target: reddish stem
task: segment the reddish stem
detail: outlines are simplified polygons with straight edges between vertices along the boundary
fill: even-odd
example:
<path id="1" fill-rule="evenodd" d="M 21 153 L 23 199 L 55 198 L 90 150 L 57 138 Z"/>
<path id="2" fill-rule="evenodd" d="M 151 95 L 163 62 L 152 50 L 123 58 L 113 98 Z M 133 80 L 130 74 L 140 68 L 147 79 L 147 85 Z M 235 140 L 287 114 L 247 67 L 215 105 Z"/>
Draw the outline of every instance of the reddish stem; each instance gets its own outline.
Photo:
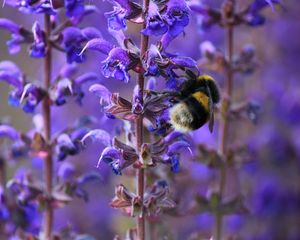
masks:
<path id="1" fill-rule="evenodd" d="M 232 97 L 233 83 L 233 72 L 231 68 L 232 64 L 233 52 L 233 33 L 234 33 L 232 25 L 228 25 L 226 33 L 227 34 L 226 39 L 227 45 L 226 50 L 227 48 L 228 62 L 228 68 L 226 73 L 225 90 L 225 96 L 222 103 L 222 107 L 219 134 L 219 147 L 218 149 L 220 154 L 224 156 L 226 153 L 226 149 L 228 141 L 229 123 L 228 115 L 230 104 L 230 98 Z M 226 180 L 226 160 L 225 158 L 220 170 L 220 179 L 219 202 L 222 203 L 223 194 Z M 216 214 L 215 235 L 214 239 L 218 240 L 222 240 L 222 224 L 223 216 L 221 212 L 217 210 Z"/>
<path id="2" fill-rule="evenodd" d="M 49 41 L 51 32 L 51 23 L 49 15 L 45 14 L 44 19 L 44 23 L 47 42 L 47 50 L 44 62 L 44 70 L 45 74 L 44 85 L 46 91 L 48 92 L 51 82 L 52 58 L 52 49 L 51 45 Z M 46 192 L 49 198 L 50 196 L 51 198 L 52 190 L 53 167 L 52 150 L 49 146 L 47 157 L 45 158 L 44 173 L 44 180 L 46 187 Z M 45 135 L 45 139 L 47 143 L 51 143 L 51 103 L 48 94 L 43 101 L 43 106 L 42 106 L 44 126 Z M 44 228 L 43 228 L 45 239 L 50 240 L 52 235 L 53 215 L 53 211 L 50 205 L 48 203 L 44 216 Z"/>
<path id="3" fill-rule="evenodd" d="M 138 240 L 144 240 L 145 238 L 145 219 L 143 201 L 144 197 L 145 181 L 145 173 L 144 169 L 140 169 L 138 170 L 137 171 L 137 193 L 142 203 L 141 212 L 140 216 L 137 217 L 137 228 Z M 143 116 L 141 115 L 137 118 L 135 128 L 136 126 L 136 149 L 140 152 L 141 147 L 143 143 Z M 140 55 L 141 59 L 145 54 L 148 48 L 149 37 L 145 35 L 142 34 L 141 36 Z M 139 99 L 143 100 L 144 86 L 145 79 L 144 78 L 144 73 L 139 73 L 137 83 L 139 87 Z M 147 15 L 148 10 L 149 6 L 149 0 L 143 0 L 143 10 L 144 20 Z M 146 21 L 144 21 L 143 27 L 144 29 L 146 25 Z"/>

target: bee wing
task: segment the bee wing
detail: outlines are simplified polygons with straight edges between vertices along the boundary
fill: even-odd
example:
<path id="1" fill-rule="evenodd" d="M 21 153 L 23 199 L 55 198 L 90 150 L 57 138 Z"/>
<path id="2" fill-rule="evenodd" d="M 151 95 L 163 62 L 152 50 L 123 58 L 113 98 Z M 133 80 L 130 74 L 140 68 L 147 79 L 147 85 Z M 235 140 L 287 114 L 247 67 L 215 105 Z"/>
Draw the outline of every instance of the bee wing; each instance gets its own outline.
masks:
<path id="1" fill-rule="evenodd" d="M 207 89 L 209 100 L 209 107 L 208 105 L 209 109 L 209 128 L 210 132 L 213 132 L 214 120 L 214 109 L 211 93 L 209 88 L 207 85 Z"/>

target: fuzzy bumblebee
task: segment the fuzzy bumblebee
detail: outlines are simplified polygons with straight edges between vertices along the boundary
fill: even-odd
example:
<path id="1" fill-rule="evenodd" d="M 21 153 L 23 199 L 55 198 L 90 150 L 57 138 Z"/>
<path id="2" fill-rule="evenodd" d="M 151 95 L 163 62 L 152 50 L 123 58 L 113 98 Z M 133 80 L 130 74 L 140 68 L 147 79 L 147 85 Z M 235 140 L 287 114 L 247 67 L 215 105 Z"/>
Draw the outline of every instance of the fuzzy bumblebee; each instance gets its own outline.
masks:
<path id="1" fill-rule="evenodd" d="M 214 109 L 214 105 L 220 101 L 220 94 L 219 89 L 215 81 L 211 76 L 207 75 L 203 75 L 197 76 L 192 72 L 188 71 L 187 73 L 189 77 L 187 81 L 182 84 L 180 93 L 176 94 L 176 96 L 178 99 L 178 103 L 173 106 L 170 110 L 170 122 L 175 129 L 179 131 L 184 132 L 192 131 L 198 129 L 203 126 L 207 122 L 209 122 L 209 128 L 212 133 L 213 129 L 214 119 L 213 113 Z"/>

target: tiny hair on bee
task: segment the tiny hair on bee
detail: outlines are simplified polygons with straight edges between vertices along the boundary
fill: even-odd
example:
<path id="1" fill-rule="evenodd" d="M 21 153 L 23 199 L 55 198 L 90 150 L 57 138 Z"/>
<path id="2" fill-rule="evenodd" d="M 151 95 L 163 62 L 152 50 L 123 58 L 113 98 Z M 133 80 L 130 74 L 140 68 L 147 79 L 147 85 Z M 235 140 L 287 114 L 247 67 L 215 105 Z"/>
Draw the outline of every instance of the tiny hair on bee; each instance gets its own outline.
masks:
<path id="1" fill-rule="evenodd" d="M 176 98 L 178 98 L 178 103 L 171 107 L 170 112 L 170 122 L 176 131 L 187 132 L 199 129 L 201 127 L 208 122 L 209 124 L 209 129 L 212 133 L 214 122 L 214 105 L 220 101 L 220 92 L 216 82 L 211 76 L 207 75 L 197 75 L 191 71 L 186 71 L 187 76 L 187 80 L 180 86 L 180 92 L 176 94 Z"/>

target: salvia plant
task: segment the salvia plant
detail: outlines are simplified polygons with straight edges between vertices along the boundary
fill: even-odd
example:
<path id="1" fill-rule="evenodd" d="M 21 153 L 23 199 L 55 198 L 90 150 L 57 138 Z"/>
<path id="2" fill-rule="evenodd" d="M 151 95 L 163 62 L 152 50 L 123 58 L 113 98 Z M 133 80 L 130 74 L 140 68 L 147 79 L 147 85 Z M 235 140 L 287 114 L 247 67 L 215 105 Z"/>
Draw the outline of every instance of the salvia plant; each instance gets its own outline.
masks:
<path id="1" fill-rule="evenodd" d="M 280 9 L 280 0 L 255 0 L 241 4 L 234 0 L 224 0 L 220 6 L 211 6 L 199 1 L 171 0 L 144 0 L 140 2 L 129 0 L 109 0 L 110 11 L 103 13 L 102 9 L 80 0 L 5 0 L 4 8 L 13 7 L 26 16 L 33 15 L 36 19 L 28 29 L 12 19 L 0 18 L 0 28 L 5 30 L 11 35 L 6 45 L 10 54 L 16 54 L 26 45 L 29 56 L 40 62 L 43 74 L 35 81 L 14 63 L 6 60 L 0 62 L 0 80 L 10 85 L 8 100 L 9 105 L 22 108 L 25 113 L 32 115 L 33 128 L 27 132 L 21 132 L 14 128 L 7 119 L 1 118 L 0 137 L 6 139 L 1 142 L 0 169 L 0 237 L 4 239 L 95 239 L 90 235 L 76 231 L 68 223 L 63 229 L 55 229 L 55 210 L 67 205 L 77 198 L 87 201 L 89 197 L 84 185 L 95 180 L 102 184 L 100 175 L 96 170 L 109 167 L 116 176 L 118 183 L 109 206 L 120 211 L 123 215 L 135 219 L 135 224 L 124 233 L 116 235 L 115 239 L 143 240 L 148 239 L 175 239 L 165 219 L 184 218 L 208 213 L 214 216 L 214 229 L 207 228 L 208 234 L 202 236 L 200 232 L 188 233 L 184 239 L 240 239 L 223 234 L 225 216 L 236 214 L 250 214 L 239 184 L 238 169 L 251 160 L 251 153 L 245 143 L 236 138 L 237 124 L 246 119 L 256 125 L 262 108 L 257 101 L 235 94 L 235 78 L 252 74 L 259 65 L 253 45 L 249 44 L 238 50 L 235 46 L 235 31 L 240 28 L 246 29 L 263 25 L 266 20 L 263 14 L 265 8 Z M 92 111 L 104 112 L 106 125 L 119 123 L 117 131 L 108 131 L 106 127 L 95 128 L 97 118 L 90 116 L 82 116 L 75 122 L 57 131 L 53 131 L 54 121 L 65 121 L 52 113 L 54 109 L 75 101 L 79 106 L 83 105 L 83 97 L 88 94 L 99 98 L 100 107 Z M 201 58 L 195 59 L 172 50 L 172 44 L 177 41 L 186 42 L 187 35 L 182 38 L 191 20 L 196 20 L 198 25 L 195 34 L 210 34 L 210 28 L 220 28 L 224 34 L 224 46 L 207 41 L 200 42 Z M 104 149 L 94 159 L 95 171 L 79 175 L 71 161 L 65 161 L 68 157 L 78 155 L 85 151 L 91 144 Z M 196 129 L 202 127 L 198 121 L 204 121 L 212 131 L 214 114 L 216 143 L 211 146 L 205 140 L 199 141 L 193 131 L 187 131 L 186 121 Z M 197 189 L 197 178 L 188 172 L 189 168 L 206 166 L 211 172 L 210 180 L 203 189 Z M 37 169 L 20 168 L 7 181 L 9 162 L 16 162 L 42 162 L 42 173 Z M 94 27 L 88 26 L 86 19 L 99 18 L 99 14 L 104 14 L 107 21 L 97 24 L 106 24 L 109 37 Z M 89 59 L 93 51 L 97 52 L 93 59 L 101 73 L 87 72 L 82 64 Z M 132 87 L 129 96 L 122 89 L 117 92 L 110 90 L 109 83 L 118 82 Z M 64 55 L 65 65 L 54 69 L 55 57 Z M 200 82 L 195 85 L 187 85 L 192 79 Z M 139 37 L 132 36 L 132 31 L 136 31 Z M 174 121 L 184 128 L 177 127 Z M 86 205 L 82 205 L 82 212 Z"/>

